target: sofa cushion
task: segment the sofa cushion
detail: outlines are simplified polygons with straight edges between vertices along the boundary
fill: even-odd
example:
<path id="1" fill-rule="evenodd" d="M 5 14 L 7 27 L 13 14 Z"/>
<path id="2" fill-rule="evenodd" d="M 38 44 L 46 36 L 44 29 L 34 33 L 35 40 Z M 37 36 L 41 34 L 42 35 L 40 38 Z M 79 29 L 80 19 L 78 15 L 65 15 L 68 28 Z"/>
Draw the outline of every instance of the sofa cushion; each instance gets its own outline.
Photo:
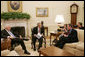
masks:
<path id="1" fill-rule="evenodd" d="M 80 42 L 73 43 L 69 43 L 65 44 L 64 48 L 65 47 L 68 47 L 78 49 L 84 51 L 84 42 L 80 41 Z"/>
<path id="2" fill-rule="evenodd" d="M 84 42 L 79 42 L 79 44 L 75 47 L 78 49 L 84 51 Z"/>
<path id="3" fill-rule="evenodd" d="M 66 43 L 64 47 L 67 47 L 76 48 L 76 46 L 77 46 L 79 42 L 75 42 L 77 43 Z"/>

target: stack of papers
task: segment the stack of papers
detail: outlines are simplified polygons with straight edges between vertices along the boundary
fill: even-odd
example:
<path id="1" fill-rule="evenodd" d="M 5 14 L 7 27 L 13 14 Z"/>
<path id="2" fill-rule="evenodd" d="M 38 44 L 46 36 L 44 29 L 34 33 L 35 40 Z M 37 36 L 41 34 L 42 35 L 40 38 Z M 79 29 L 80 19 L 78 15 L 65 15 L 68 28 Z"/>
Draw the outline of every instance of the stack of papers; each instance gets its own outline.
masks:
<path id="1" fill-rule="evenodd" d="M 42 36 L 39 32 L 36 36 L 39 40 Z"/>

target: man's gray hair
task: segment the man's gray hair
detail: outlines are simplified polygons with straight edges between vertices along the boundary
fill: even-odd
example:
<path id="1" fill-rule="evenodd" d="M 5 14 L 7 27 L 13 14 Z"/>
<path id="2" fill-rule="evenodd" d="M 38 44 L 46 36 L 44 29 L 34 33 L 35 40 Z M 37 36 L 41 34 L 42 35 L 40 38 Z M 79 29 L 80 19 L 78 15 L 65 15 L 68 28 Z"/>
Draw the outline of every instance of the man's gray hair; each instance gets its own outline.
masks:
<path id="1" fill-rule="evenodd" d="M 7 24 L 3 26 L 5 27 L 4 28 L 8 27 L 8 26 L 12 27 L 8 24 Z"/>
<path id="2" fill-rule="evenodd" d="M 42 23 L 38 22 L 37 25 L 37 26 Z"/>

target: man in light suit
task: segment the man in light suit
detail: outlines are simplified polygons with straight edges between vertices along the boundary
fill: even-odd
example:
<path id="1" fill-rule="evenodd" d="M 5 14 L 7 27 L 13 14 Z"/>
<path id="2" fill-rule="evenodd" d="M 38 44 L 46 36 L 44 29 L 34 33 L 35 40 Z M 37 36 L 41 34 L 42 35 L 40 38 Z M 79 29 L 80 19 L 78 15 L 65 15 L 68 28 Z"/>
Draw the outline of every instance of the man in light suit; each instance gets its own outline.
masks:
<path id="1" fill-rule="evenodd" d="M 13 46 L 15 43 L 19 43 L 24 51 L 24 53 L 30 55 L 30 54 L 26 49 L 26 47 L 24 43 L 23 39 L 21 35 L 17 35 L 17 34 L 12 32 L 11 27 L 8 25 L 7 25 L 4 30 L 1 31 L 1 38 L 6 39 L 4 38 L 8 38 L 11 39 L 11 43 L 12 51 L 13 49 L 14 51 Z"/>

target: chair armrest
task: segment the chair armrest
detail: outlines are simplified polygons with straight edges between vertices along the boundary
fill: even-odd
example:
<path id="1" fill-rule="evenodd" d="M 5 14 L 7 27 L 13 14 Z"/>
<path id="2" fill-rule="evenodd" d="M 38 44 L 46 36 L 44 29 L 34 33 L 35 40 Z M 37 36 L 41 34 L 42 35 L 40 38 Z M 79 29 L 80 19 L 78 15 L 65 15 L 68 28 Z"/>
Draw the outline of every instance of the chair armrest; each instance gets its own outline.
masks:
<path id="1" fill-rule="evenodd" d="M 11 39 L 4 39 L 3 42 L 1 40 L 1 50 L 9 49 L 11 46 Z"/>

